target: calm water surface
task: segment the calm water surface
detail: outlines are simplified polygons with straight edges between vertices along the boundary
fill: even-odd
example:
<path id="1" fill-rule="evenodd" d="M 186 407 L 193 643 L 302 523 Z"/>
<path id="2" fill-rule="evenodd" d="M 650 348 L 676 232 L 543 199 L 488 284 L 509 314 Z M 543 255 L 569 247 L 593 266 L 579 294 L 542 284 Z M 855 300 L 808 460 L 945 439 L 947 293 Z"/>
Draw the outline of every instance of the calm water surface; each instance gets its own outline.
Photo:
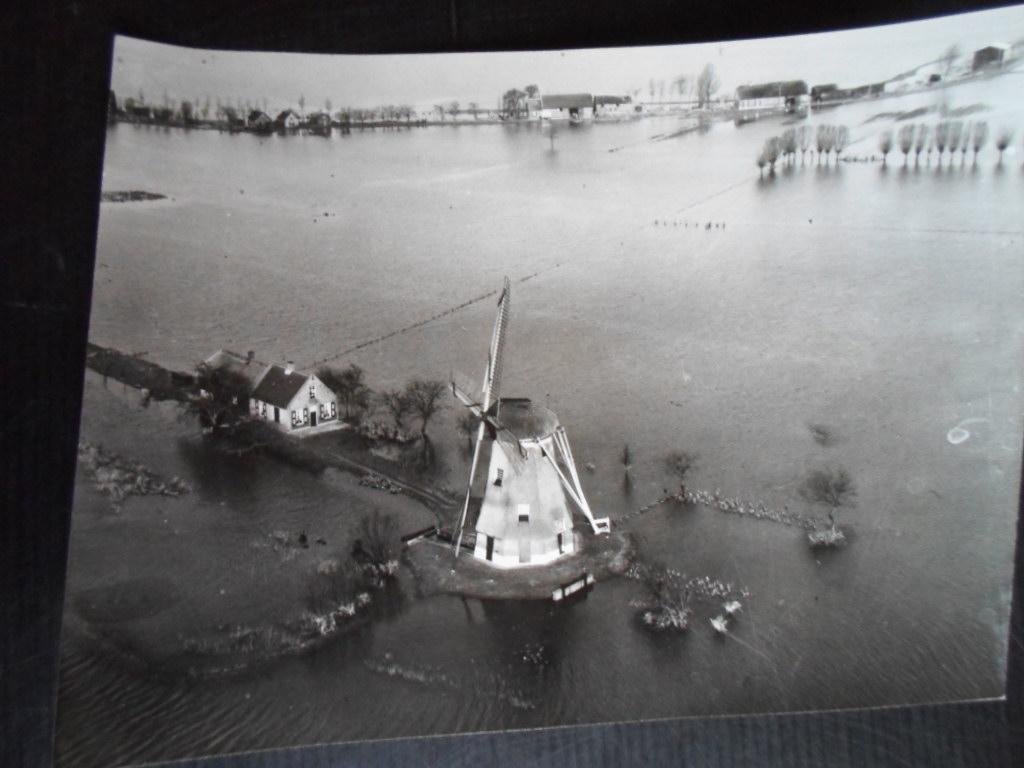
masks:
<path id="1" fill-rule="evenodd" d="M 494 289 L 504 275 L 533 278 L 516 286 L 503 392 L 545 401 L 565 423 L 578 461 L 597 467 L 582 479 L 596 513 L 616 518 L 657 497 L 669 482 L 661 460 L 673 448 L 700 454 L 692 485 L 812 514 L 796 490 L 809 469 L 825 463 L 845 466 L 857 485 L 856 505 L 841 514 L 855 538 L 844 551 L 815 560 L 796 529 L 703 511 L 655 510 L 632 524 L 644 554 L 694 575 L 710 574 L 752 590 L 734 635 L 722 641 L 702 626 L 679 638 L 652 638 L 632 621 L 637 585 L 624 579 L 600 584 L 587 601 L 568 608 L 416 597 L 409 579 L 399 608 L 386 618 L 309 656 L 281 661 L 256 674 L 209 683 L 149 679 L 64 642 L 57 745 L 65 765 L 109 764 L 321 741 L 699 714 L 903 703 L 1001 695 L 1021 442 L 1021 341 L 1024 330 L 1024 181 L 1018 152 L 997 170 L 991 146 L 975 166 L 905 168 L 897 152 L 887 164 L 794 165 L 761 182 L 753 161 L 764 138 L 783 129 L 776 121 L 652 141 L 682 124 L 666 118 L 559 130 L 553 145 L 537 128 L 490 126 L 282 138 L 118 126 L 108 133 L 104 188 L 161 191 L 167 202 L 102 206 L 90 339 L 185 369 L 219 346 L 307 365 Z M 494 306 L 489 300 L 340 359 L 364 366 L 374 388 L 483 368 Z M 199 497 L 232 500 L 240 515 L 264 505 L 315 505 L 330 490 L 320 481 L 287 474 L 263 494 L 258 473 L 226 470 Z M 850 125 L 853 154 L 876 152 L 878 132 L 894 123 L 867 117 L 932 102 L 920 95 L 835 110 L 810 119 Z M 1011 105 L 1019 75 L 947 91 L 952 107 L 987 103 L 991 127 L 1022 117 Z M 443 459 L 440 482 L 460 487 L 467 470 L 451 409 L 431 427 Z M 825 423 L 838 438 L 830 448 L 815 444 L 807 428 Z M 634 458 L 632 485 L 625 489 L 619 456 L 628 442 Z M 117 429 L 98 417 L 82 427 L 114 441 Z M 946 432 L 968 420 L 969 440 L 953 446 Z M 194 480 L 202 462 L 175 469 Z"/>

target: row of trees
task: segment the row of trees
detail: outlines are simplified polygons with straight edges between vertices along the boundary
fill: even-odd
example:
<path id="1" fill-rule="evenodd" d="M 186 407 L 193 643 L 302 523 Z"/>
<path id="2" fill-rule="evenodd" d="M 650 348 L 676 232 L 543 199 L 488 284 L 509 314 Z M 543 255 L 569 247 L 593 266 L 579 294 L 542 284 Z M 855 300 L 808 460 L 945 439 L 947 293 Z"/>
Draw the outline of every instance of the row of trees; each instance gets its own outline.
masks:
<path id="1" fill-rule="evenodd" d="M 340 370 L 325 365 L 317 370 L 317 376 L 338 396 L 343 416 L 347 422 L 359 423 L 374 411 L 381 411 L 389 417 L 398 433 L 405 432 L 409 418 L 418 419 L 420 426 L 420 437 L 426 438 L 428 424 L 435 414 L 445 407 L 443 396 L 447 388 L 444 382 L 430 379 L 413 379 L 403 388 L 394 388 L 376 393 L 365 383 L 365 371 L 356 364 L 352 364 Z"/>
<path id="2" fill-rule="evenodd" d="M 765 167 L 769 168 L 769 173 L 774 173 L 776 163 L 780 161 L 794 163 L 798 152 L 801 157 L 801 162 L 805 162 L 807 152 L 817 153 L 817 159 L 820 164 L 823 157 L 827 163 L 831 154 L 837 163 L 841 154 L 849 144 L 850 136 L 847 126 L 818 125 L 816 129 L 809 125 L 804 125 L 797 128 L 789 128 L 779 136 L 772 136 L 766 140 L 755 162 L 763 175 Z"/>
<path id="3" fill-rule="evenodd" d="M 921 154 L 925 153 L 926 163 L 930 163 L 932 153 L 937 152 L 939 165 L 948 150 L 951 164 L 955 155 L 959 152 L 961 165 L 965 162 L 967 152 L 971 151 L 973 163 L 977 163 L 977 155 L 987 144 L 989 136 L 989 127 L 986 121 L 967 122 L 943 120 L 933 127 L 923 124 L 909 124 L 901 127 L 895 137 L 895 145 L 904 156 L 904 166 L 908 163 L 910 153 L 915 155 L 915 164 L 919 164 Z M 1002 164 L 1003 154 L 1013 139 L 1013 129 L 1003 126 L 995 136 L 995 144 L 999 158 L 998 163 Z M 888 154 L 894 149 L 893 132 L 888 130 L 879 135 L 879 148 L 886 164 Z"/>

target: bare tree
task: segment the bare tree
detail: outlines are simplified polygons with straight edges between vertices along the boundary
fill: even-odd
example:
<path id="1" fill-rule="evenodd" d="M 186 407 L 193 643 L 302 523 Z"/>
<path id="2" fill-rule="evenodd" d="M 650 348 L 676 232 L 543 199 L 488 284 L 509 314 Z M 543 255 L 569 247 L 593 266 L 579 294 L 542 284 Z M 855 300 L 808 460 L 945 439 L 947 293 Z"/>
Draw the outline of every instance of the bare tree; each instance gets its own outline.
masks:
<path id="1" fill-rule="evenodd" d="M 898 133 L 899 150 L 904 154 L 904 166 L 908 165 L 909 155 L 913 148 L 914 142 L 915 129 L 913 124 L 908 124 L 901 127 Z"/>
<path id="2" fill-rule="evenodd" d="M 791 160 L 795 159 L 795 155 L 797 151 L 797 144 L 796 131 L 792 127 L 785 130 L 780 138 L 780 149 L 782 154 L 786 157 Z"/>
<path id="3" fill-rule="evenodd" d="M 1012 141 L 1013 135 L 1013 129 L 1008 127 L 1001 127 L 996 137 L 995 143 L 998 153 L 998 165 L 1002 165 L 1004 151 L 1006 150 Z"/>
<path id="4" fill-rule="evenodd" d="M 204 430 L 210 430 L 234 427 L 246 415 L 248 408 L 250 385 L 248 379 L 238 372 L 229 368 L 213 368 L 201 363 L 196 369 L 195 388 L 185 405 L 185 412 L 197 418 Z"/>
<path id="5" fill-rule="evenodd" d="M 809 474 L 800 489 L 801 495 L 810 502 L 824 505 L 830 508 L 829 515 L 834 527 L 836 521 L 835 516 L 839 506 L 852 506 L 852 499 L 856 494 L 856 490 L 852 479 L 846 470 L 840 467 L 827 467 L 814 470 Z"/>
<path id="6" fill-rule="evenodd" d="M 887 155 L 892 150 L 893 142 L 892 132 L 889 130 L 884 130 L 879 136 L 879 149 L 883 156 L 883 165 L 887 164 Z"/>
<path id="7" fill-rule="evenodd" d="M 836 156 L 836 162 L 837 164 L 843 151 L 845 150 L 849 143 L 850 137 L 849 129 L 844 125 L 836 127 L 835 132 L 834 149 Z"/>
<path id="8" fill-rule="evenodd" d="M 774 174 L 775 168 L 775 164 L 778 160 L 780 153 L 780 143 L 779 138 L 773 136 L 766 140 L 762 152 L 766 161 L 769 166 L 769 173 Z"/>
<path id="9" fill-rule="evenodd" d="M 807 151 L 811 148 L 813 137 L 813 131 L 810 125 L 801 125 L 798 134 L 798 139 L 801 152 L 801 162 L 804 163 Z"/>
<path id="10" fill-rule="evenodd" d="M 915 160 L 915 165 L 919 164 L 919 157 L 922 151 L 927 147 L 930 134 L 928 126 L 924 124 L 921 124 L 916 127 L 914 144 Z"/>
<path id="11" fill-rule="evenodd" d="M 432 416 L 445 405 L 441 398 L 448 389 L 444 382 L 435 380 L 415 379 L 408 384 L 405 393 L 410 402 L 412 411 L 418 415 L 421 421 L 421 436 L 426 437 L 427 425 Z"/>
<path id="12" fill-rule="evenodd" d="M 460 105 L 458 101 L 452 100 L 447 106 L 447 112 L 451 115 L 453 120 L 455 120 L 460 110 Z"/>
<path id="13" fill-rule="evenodd" d="M 361 518 L 358 530 L 358 537 L 353 543 L 353 558 L 361 564 L 374 566 L 380 574 L 394 575 L 395 568 L 392 564 L 397 563 L 401 550 L 401 543 L 398 525 L 394 517 L 389 514 L 382 514 L 375 508 L 369 515 L 365 515 Z"/>
<path id="14" fill-rule="evenodd" d="M 377 400 L 379 404 L 391 417 L 394 422 L 396 429 L 400 431 L 404 429 L 404 417 L 411 412 L 412 406 L 405 392 L 398 389 L 390 389 L 381 393 Z"/>
<path id="15" fill-rule="evenodd" d="M 698 109 L 709 105 L 713 96 L 718 90 L 721 85 L 713 64 L 707 63 L 698 77 L 696 85 L 698 105 Z M 652 98 L 653 96 L 653 86 L 652 88 Z"/>
<path id="16" fill-rule="evenodd" d="M 979 121 L 973 126 L 972 139 L 973 163 L 977 164 L 977 155 L 987 142 L 988 136 L 988 125 L 986 121 Z"/>
<path id="17" fill-rule="evenodd" d="M 954 156 L 958 149 L 962 138 L 963 130 L 963 124 L 959 121 L 953 121 L 949 123 L 947 135 L 947 146 L 949 150 L 951 165 Z"/>
<path id="18" fill-rule="evenodd" d="M 939 165 L 941 166 L 943 158 L 950 136 L 950 123 L 944 120 L 937 123 L 934 130 L 934 142 L 939 155 Z"/>
<path id="19" fill-rule="evenodd" d="M 666 454 L 665 461 L 666 469 L 679 480 L 679 495 L 681 499 L 685 501 L 686 488 L 685 483 L 688 474 L 696 465 L 697 455 L 689 452 L 676 450 Z"/>
<path id="20" fill-rule="evenodd" d="M 326 386 L 339 396 L 344 404 L 344 410 L 346 421 L 358 416 L 368 406 L 372 392 L 365 383 L 365 374 L 362 368 L 354 363 L 339 371 L 326 365 L 317 370 L 317 375 Z"/>
<path id="21" fill-rule="evenodd" d="M 817 157 L 819 164 L 823 155 L 824 155 L 827 163 L 828 155 L 832 150 L 835 140 L 835 130 L 833 126 L 821 124 L 817 126 L 816 135 L 816 143 Z"/>

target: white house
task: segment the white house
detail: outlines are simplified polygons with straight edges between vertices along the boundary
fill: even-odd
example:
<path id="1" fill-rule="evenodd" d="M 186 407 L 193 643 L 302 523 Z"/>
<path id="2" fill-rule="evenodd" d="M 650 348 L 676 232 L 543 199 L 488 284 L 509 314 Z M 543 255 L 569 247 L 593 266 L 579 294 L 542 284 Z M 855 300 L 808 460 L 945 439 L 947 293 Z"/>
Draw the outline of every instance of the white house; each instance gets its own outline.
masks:
<path id="1" fill-rule="evenodd" d="M 568 120 L 574 122 L 591 119 L 593 115 L 594 100 L 592 94 L 555 94 L 541 96 L 541 118 L 548 120 Z"/>
<path id="2" fill-rule="evenodd" d="M 736 90 L 735 101 L 736 118 L 738 122 L 744 122 L 766 116 L 784 113 L 806 115 L 809 104 L 809 92 L 806 82 L 798 80 L 739 86 Z"/>
<path id="3" fill-rule="evenodd" d="M 273 424 L 283 431 L 290 432 L 301 430 L 311 431 L 337 422 L 338 416 L 337 396 L 315 374 L 296 372 L 290 364 L 286 366 L 270 365 L 260 378 L 250 396 L 249 410 L 252 415 Z"/>
<path id="4" fill-rule="evenodd" d="M 293 110 L 289 108 L 280 112 L 274 122 L 279 129 L 288 130 L 295 130 L 299 128 L 301 124 L 301 120 L 298 114 Z"/>

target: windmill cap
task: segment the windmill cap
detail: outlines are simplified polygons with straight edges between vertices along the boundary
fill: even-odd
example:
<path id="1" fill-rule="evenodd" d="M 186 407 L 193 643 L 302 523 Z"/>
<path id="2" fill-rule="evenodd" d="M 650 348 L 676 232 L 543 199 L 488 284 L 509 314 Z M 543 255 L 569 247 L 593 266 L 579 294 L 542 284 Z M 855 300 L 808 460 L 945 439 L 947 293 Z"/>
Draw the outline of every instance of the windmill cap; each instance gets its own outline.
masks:
<path id="1" fill-rule="evenodd" d="M 500 403 L 500 408 L 497 415 L 500 422 L 518 439 L 543 438 L 553 433 L 559 425 L 558 417 L 550 410 L 534 403 L 529 398 L 501 398 Z"/>

